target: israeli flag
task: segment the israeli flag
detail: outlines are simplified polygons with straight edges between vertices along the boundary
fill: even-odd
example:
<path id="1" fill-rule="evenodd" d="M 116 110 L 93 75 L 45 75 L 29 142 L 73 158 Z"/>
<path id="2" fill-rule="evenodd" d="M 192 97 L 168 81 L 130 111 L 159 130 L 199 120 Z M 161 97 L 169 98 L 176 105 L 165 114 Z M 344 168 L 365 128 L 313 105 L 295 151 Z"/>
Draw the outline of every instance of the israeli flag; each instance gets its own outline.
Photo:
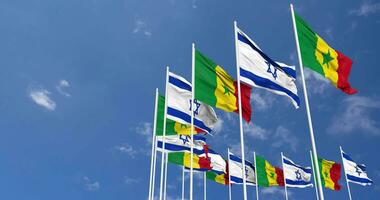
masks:
<path id="1" fill-rule="evenodd" d="M 229 155 L 229 167 L 230 179 L 231 183 L 238 184 L 243 184 L 243 174 L 245 175 L 246 179 L 246 184 L 249 185 L 255 185 L 255 180 L 256 180 L 254 167 L 252 163 L 245 161 L 245 169 L 243 173 L 242 160 L 242 159 L 238 157 L 231 153 Z"/>
<path id="2" fill-rule="evenodd" d="M 169 80 L 167 88 L 168 89 L 167 96 L 167 118 L 185 124 L 191 124 L 191 106 L 194 106 L 194 126 L 198 127 L 208 133 L 211 132 L 218 119 L 212 107 L 201 102 L 195 99 L 193 105 L 191 102 L 192 93 L 192 88 L 191 84 L 181 77 L 173 73 L 169 72 Z"/>
<path id="3" fill-rule="evenodd" d="M 283 157 L 283 169 L 286 185 L 288 187 L 295 187 L 299 188 L 312 187 L 313 185 L 311 181 L 312 171 L 311 167 L 303 167 L 294 163 L 293 161 L 288 158 L 284 156 Z"/>
<path id="4" fill-rule="evenodd" d="M 164 149 L 165 152 L 191 152 L 191 137 L 188 135 L 172 135 L 168 136 L 165 136 L 165 144 L 164 148 L 163 147 L 163 138 L 164 136 L 156 136 L 157 146 L 157 150 L 159 151 L 163 151 L 163 149 Z M 206 138 L 203 137 L 198 135 L 194 135 L 193 152 L 198 155 L 204 153 L 204 146 L 206 143 Z"/>
<path id="5" fill-rule="evenodd" d="M 347 181 L 365 186 L 370 185 L 374 182 L 372 180 L 368 178 L 365 165 L 363 164 L 358 164 L 348 155 L 344 152 L 342 150 L 342 154 L 344 169 L 345 173 L 347 177 Z"/>
<path id="6" fill-rule="evenodd" d="M 275 62 L 264 53 L 248 36 L 239 29 L 237 29 L 237 40 L 238 61 L 240 69 L 240 80 L 245 83 L 253 87 L 257 87 L 266 89 L 276 94 L 287 96 L 290 98 L 294 106 L 298 108 L 300 104 L 300 100 L 297 93 L 296 80 L 296 72 L 294 66 L 289 66 L 285 64 L 279 62 Z"/>

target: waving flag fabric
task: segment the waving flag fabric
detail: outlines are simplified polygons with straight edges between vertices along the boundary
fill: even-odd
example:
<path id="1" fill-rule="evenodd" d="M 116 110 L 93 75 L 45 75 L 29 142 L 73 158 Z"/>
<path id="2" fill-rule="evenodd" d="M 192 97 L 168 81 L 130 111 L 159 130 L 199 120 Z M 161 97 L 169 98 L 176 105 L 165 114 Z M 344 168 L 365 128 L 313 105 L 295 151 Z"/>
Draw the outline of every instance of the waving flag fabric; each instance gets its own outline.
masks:
<path id="1" fill-rule="evenodd" d="M 269 162 L 262 157 L 256 155 L 256 168 L 258 185 L 261 186 L 267 187 L 272 186 L 284 186 L 284 180 L 283 171 L 281 168 L 272 166 Z"/>
<path id="2" fill-rule="evenodd" d="M 291 100 L 294 106 L 298 108 L 300 104 L 300 100 L 297 93 L 296 80 L 296 76 L 295 67 L 286 65 L 282 63 L 276 62 L 271 59 L 244 33 L 238 29 L 237 34 L 238 41 L 237 42 L 238 60 L 240 71 L 241 81 L 251 86 L 263 88 L 274 93 L 281 95 L 288 96 Z"/>
<path id="3" fill-rule="evenodd" d="M 174 135 L 179 134 L 186 135 L 190 135 L 191 132 L 190 125 L 186 124 L 179 123 L 169 119 L 166 119 L 166 131 L 165 135 Z M 157 109 L 156 130 L 156 136 L 163 136 L 164 113 L 165 101 L 165 97 L 160 95 L 158 99 L 157 105 Z M 194 133 L 200 133 L 204 132 L 204 131 L 200 129 L 195 127 L 194 129 Z"/>
<path id="4" fill-rule="evenodd" d="M 228 176 L 229 175 L 224 173 L 220 174 L 216 173 L 212 171 L 207 171 L 206 174 L 206 178 L 213 181 L 223 185 L 229 185 Z"/>
<path id="5" fill-rule="evenodd" d="M 198 127 L 208 133 L 211 132 L 218 119 L 212 107 L 201 102 L 195 99 L 193 105 L 191 102 L 192 93 L 191 92 L 192 88 L 190 83 L 183 78 L 173 73 L 169 72 L 169 77 L 167 97 L 167 118 L 185 124 L 191 124 L 191 106 L 194 105 L 194 126 Z"/>
<path id="6" fill-rule="evenodd" d="M 209 159 L 211 163 L 211 170 L 220 174 L 221 173 L 227 173 L 226 168 L 227 170 L 227 164 L 225 160 L 221 155 L 214 151 L 215 150 L 210 149 L 208 145 L 204 145 L 204 149 L 203 153 L 200 153 L 199 156 L 201 156 L 205 157 Z"/>
<path id="7" fill-rule="evenodd" d="M 293 161 L 288 158 L 284 156 L 283 159 L 283 170 L 287 188 L 288 187 L 296 187 L 301 188 L 308 187 L 312 187 L 313 185 L 311 181 L 312 171 L 311 167 L 303 167 L 294 163 Z"/>
<path id="8" fill-rule="evenodd" d="M 186 151 L 190 152 L 191 150 L 191 137 L 187 135 L 171 135 L 169 136 L 165 136 L 165 146 L 163 149 L 163 136 L 156 136 L 157 145 L 158 151 L 162 151 L 164 149 L 165 152 L 181 152 Z M 205 138 L 201 136 L 195 135 L 194 136 L 194 141 L 193 150 L 194 152 L 198 152 L 200 154 L 204 152 Z"/>
<path id="9" fill-rule="evenodd" d="M 191 162 L 190 163 L 191 157 L 191 153 L 189 152 L 174 152 L 168 154 L 168 162 L 174 164 L 184 166 L 188 168 L 190 168 Z M 193 158 L 193 169 L 204 171 L 211 170 L 211 163 L 209 159 L 208 158 L 199 156 L 194 153 Z"/>
<path id="10" fill-rule="evenodd" d="M 350 182 L 358 184 L 365 186 L 368 185 L 370 185 L 374 182 L 370 179 L 369 179 L 367 174 L 365 165 L 363 164 L 357 164 L 349 155 L 342 151 L 341 153 L 342 153 L 343 160 L 344 170 L 347 176 L 347 180 Z"/>
<path id="11" fill-rule="evenodd" d="M 246 178 L 246 183 L 249 185 L 255 185 L 255 172 L 253 164 L 247 161 L 245 161 L 245 169 L 243 174 L 243 172 L 242 161 L 242 159 L 238 157 L 231 153 L 230 152 L 229 159 L 229 169 L 231 181 L 231 183 L 238 184 L 243 184 L 243 175 L 244 174 Z"/>
<path id="12" fill-rule="evenodd" d="M 340 184 L 339 186 L 339 181 L 341 177 L 341 164 L 331 161 L 319 158 L 319 165 L 321 180 L 323 186 L 332 190 L 340 190 L 341 188 Z"/>
<path id="13" fill-rule="evenodd" d="M 351 87 L 348 80 L 352 65 L 352 60 L 340 52 L 330 47 L 319 35 L 315 33 L 305 21 L 299 16 L 295 14 L 296 25 L 299 43 L 300 48 L 302 57 L 302 63 L 307 67 L 323 76 L 331 81 L 334 86 L 340 89 L 344 92 L 348 94 L 354 94 L 358 91 Z"/>
<path id="14" fill-rule="evenodd" d="M 238 91 L 237 82 L 219 65 L 196 50 L 195 53 L 195 98 L 207 104 L 218 108 L 228 112 L 234 112 L 239 113 L 238 96 Z M 251 110 L 250 99 L 251 87 L 241 84 L 242 110 L 243 110 L 242 114 L 244 119 L 249 123 L 251 119 Z"/>

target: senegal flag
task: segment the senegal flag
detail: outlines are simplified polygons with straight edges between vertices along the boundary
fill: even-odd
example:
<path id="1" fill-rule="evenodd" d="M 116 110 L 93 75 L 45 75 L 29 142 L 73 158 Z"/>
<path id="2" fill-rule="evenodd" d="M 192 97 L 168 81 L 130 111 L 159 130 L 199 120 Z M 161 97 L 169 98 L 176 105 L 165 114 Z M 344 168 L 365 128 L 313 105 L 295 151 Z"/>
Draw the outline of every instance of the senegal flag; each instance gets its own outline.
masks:
<path id="1" fill-rule="evenodd" d="M 215 182 L 220 183 L 218 184 L 228 185 L 229 183 L 229 179 L 228 174 L 222 173 L 223 174 L 218 174 L 212 171 L 207 171 L 206 174 L 206 178 Z"/>
<path id="2" fill-rule="evenodd" d="M 334 86 L 340 89 L 344 92 L 348 94 L 354 94 L 358 91 L 351 87 L 348 80 L 352 64 L 352 60 L 340 52 L 332 48 L 317 34 L 313 31 L 307 23 L 296 14 L 295 15 L 296 27 L 298 36 L 299 44 L 301 52 L 303 65 L 320 74 L 331 81 Z"/>
<path id="3" fill-rule="evenodd" d="M 191 162 L 190 164 L 191 157 L 191 153 L 189 152 L 175 152 L 173 153 L 168 153 L 168 162 L 170 163 L 179 165 L 184 166 L 187 168 L 190 168 Z M 195 154 L 193 156 L 193 169 L 202 170 L 211 170 L 211 164 L 210 160 L 206 157 L 202 157 Z"/>
<path id="4" fill-rule="evenodd" d="M 234 112 L 238 113 L 238 90 L 237 83 L 222 67 L 218 65 L 210 59 L 203 55 L 197 50 L 195 52 L 195 98 L 207 104 L 218 108 L 228 112 Z M 249 123 L 251 119 L 251 114 L 250 97 L 251 89 L 248 85 L 241 84 L 242 110 L 243 110 L 242 114 L 244 119 Z"/>
<path id="5" fill-rule="evenodd" d="M 190 135 L 191 132 L 190 125 L 183 124 L 169 119 L 166 119 L 166 131 L 165 135 L 174 135 L 179 134 L 186 135 Z M 165 101 L 165 97 L 164 97 L 160 95 L 158 99 L 157 106 L 156 130 L 156 136 L 162 136 L 163 134 L 164 115 Z M 205 132 L 201 130 L 201 129 L 195 128 L 193 133 L 198 133 Z"/>
<path id="6" fill-rule="evenodd" d="M 319 158 L 318 160 L 319 162 L 319 166 L 321 181 L 323 186 L 332 190 L 340 190 L 341 187 L 338 182 L 341 176 L 341 164 L 331 161 Z"/>
<path id="7" fill-rule="evenodd" d="M 267 187 L 272 186 L 284 186 L 284 181 L 283 170 L 280 168 L 272 166 L 269 162 L 262 157 L 256 155 L 256 163 L 257 181 L 259 186 Z"/>

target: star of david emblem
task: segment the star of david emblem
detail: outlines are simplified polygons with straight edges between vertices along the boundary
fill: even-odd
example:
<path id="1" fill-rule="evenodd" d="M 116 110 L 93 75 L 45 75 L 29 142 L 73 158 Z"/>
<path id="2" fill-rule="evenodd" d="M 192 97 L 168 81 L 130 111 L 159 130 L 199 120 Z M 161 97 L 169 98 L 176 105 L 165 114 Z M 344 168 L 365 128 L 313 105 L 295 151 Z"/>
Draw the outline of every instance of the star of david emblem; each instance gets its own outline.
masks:
<path id="1" fill-rule="evenodd" d="M 194 111 L 194 115 L 198 115 L 199 113 L 199 109 L 201 105 L 195 98 L 194 100 L 194 105 L 196 106 Z M 190 107 L 189 109 L 191 112 L 192 108 L 192 104 L 193 106 L 192 101 L 190 98 L 189 102 L 190 100 L 190 104 L 189 108 Z"/>
<path id="2" fill-rule="evenodd" d="M 296 172 L 295 170 L 296 178 L 297 180 L 301 180 L 301 174 L 298 169 Z"/>
<path id="3" fill-rule="evenodd" d="M 360 168 L 358 168 L 360 167 L 356 165 L 355 167 L 356 171 L 355 171 L 358 175 L 359 177 L 361 173 L 361 172 Z"/>
<path id="4" fill-rule="evenodd" d="M 185 143 L 189 142 L 189 136 L 181 135 L 180 134 L 179 139 L 183 141 L 183 144 L 187 144 Z"/>
<path id="5" fill-rule="evenodd" d="M 271 65 L 272 66 L 268 61 L 265 61 L 265 62 L 268 66 L 267 72 L 272 74 L 273 78 L 276 79 L 277 77 L 277 68 L 273 66 L 273 72 L 272 71 Z"/>
<path id="6" fill-rule="evenodd" d="M 246 167 L 245 170 L 245 176 L 248 177 L 249 171 Z"/>

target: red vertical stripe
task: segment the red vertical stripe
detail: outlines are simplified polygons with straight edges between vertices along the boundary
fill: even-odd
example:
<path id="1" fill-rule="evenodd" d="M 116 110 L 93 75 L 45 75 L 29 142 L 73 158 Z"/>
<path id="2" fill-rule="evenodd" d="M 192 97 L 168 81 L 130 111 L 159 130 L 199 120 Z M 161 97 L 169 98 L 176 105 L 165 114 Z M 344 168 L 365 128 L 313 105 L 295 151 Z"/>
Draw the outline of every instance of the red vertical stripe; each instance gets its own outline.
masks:
<path id="1" fill-rule="evenodd" d="M 281 168 L 277 167 L 275 167 L 275 169 L 277 176 L 277 182 L 279 185 L 280 186 L 284 186 L 284 179 L 283 170 Z"/>
<path id="2" fill-rule="evenodd" d="M 341 188 L 341 187 L 338 182 L 341 177 L 341 164 L 337 163 L 334 163 L 331 169 L 330 170 L 330 177 L 334 183 L 334 190 L 340 190 Z"/>
<path id="3" fill-rule="evenodd" d="M 229 185 L 230 184 L 229 181 L 229 165 L 227 161 L 226 162 L 226 173 L 224 173 L 225 185 Z"/>
<path id="4" fill-rule="evenodd" d="M 251 113 L 252 111 L 250 101 L 251 87 L 245 84 L 241 83 L 240 85 L 241 91 L 242 111 L 243 109 L 242 115 L 246 122 L 247 120 L 248 124 L 251 120 Z M 234 81 L 235 93 L 235 97 L 238 98 L 238 92 L 237 81 Z M 234 112 L 239 113 L 239 109 L 238 100 L 235 102 L 238 109 Z"/>
<path id="5" fill-rule="evenodd" d="M 336 51 L 338 55 L 337 59 L 338 61 L 338 70 L 337 68 L 338 78 L 337 87 L 343 91 L 344 92 L 351 95 L 357 93 L 357 90 L 351 87 L 349 82 L 348 80 L 350 73 L 352 65 L 352 60 L 340 52 L 338 51 Z"/>
<path id="6" fill-rule="evenodd" d="M 208 156 L 208 145 L 204 145 L 203 147 L 206 155 L 206 157 L 201 157 L 200 156 L 199 161 L 198 163 L 201 169 L 207 169 L 211 170 L 212 169 L 211 166 L 211 162 L 209 157 Z"/>

